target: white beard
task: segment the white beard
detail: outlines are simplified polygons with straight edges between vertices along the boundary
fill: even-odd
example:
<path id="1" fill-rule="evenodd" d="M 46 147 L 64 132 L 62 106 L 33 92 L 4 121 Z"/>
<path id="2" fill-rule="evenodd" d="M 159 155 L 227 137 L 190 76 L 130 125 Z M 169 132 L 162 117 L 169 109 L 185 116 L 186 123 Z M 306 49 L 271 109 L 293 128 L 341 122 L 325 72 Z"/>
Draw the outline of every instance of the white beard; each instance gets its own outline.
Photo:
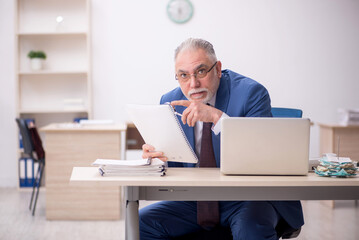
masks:
<path id="1" fill-rule="evenodd" d="M 206 88 L 200 88 L 196 89 L 193 89 L 188 92 L 186 96 L 188 98 L 186 99 L 193 100 L 197 100 L 194 98 L 189 97 L 193 94 L 201 92 L 206 92 L 207 94 L 205 98 L 201 100 L 201 102 L 206 103 L 210 100 L 211 100 L 214 94 Z"/>

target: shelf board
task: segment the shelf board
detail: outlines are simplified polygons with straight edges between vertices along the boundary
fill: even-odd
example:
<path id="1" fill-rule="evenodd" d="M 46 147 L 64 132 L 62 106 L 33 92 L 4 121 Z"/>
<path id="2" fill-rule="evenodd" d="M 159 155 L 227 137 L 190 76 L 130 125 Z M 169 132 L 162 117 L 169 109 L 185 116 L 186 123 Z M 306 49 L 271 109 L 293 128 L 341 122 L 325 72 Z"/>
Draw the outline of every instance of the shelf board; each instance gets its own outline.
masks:
<path id="1" fill-rule="evenodd" d="M 84 109 L 80 109 L 81 108 L 77 109 L 20 109 L 19 113 L 22 114 L 45 114 L 62 113 L 87 113 L 89 112 L 88 109 L 82 108 Z"/>
<path id="2" fill-rule="evenodd" d="M 87 34 L 87 32 L 85 31 L 80 31 L 76 32 L 20 32 L 16 34 L 19 36 L 83 36 L 81 35 L 86 36 Z"/>
<path id="3" fill-rule="evenodd" d="M 33 191 L 33 187 L 22 187 L 18 186 L 18 191 L 21 192 L 29 192 L 29 193 Z M 44 186 L 40 186 L 40 191 L 43 192 L 45 191 L 46 193 L 46 187 Z M 43 184 L 42 182 L 41 184 Z"/>
<path id="4" fill-rule="evenodd" d="M 19 75 L 27 76 L 25 75 L 87 75 L 88 72 L 86 71 L 56 71 L 43 70 L 39 71 L 21 71 L 20 70 Z"/>

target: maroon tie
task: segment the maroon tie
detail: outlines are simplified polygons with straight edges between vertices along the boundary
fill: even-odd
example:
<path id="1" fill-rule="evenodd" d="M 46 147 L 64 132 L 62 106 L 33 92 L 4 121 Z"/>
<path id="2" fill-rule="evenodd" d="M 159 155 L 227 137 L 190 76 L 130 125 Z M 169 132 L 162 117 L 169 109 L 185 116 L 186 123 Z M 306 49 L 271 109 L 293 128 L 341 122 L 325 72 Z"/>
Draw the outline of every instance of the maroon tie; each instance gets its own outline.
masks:
<path id="1" fill-rule="evenodd" d="M 216 226 L 220 221 L 218 201 L 197 201 L 197 223 L 205 228 L 210 228 Z M 211 131 L 212 123 L 203 123 L 203 129 L 201 147 L 200 158 L 199 163 L 199 167 L 216 167 L 216 163 L 212 143 L 212 136 Z"/>

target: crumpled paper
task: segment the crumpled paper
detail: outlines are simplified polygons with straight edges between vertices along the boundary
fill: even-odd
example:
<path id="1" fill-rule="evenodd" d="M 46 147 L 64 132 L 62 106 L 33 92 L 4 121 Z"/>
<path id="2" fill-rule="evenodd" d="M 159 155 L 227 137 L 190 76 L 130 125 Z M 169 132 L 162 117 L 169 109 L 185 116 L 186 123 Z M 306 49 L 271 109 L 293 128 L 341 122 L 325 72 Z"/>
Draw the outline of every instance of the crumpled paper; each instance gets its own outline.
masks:
<path id="1" fill-rule="evenodd" d="M 349 177 L 354 176 L 357 174 L 357 170 L 358 168 L 356 167 L 357 163 L 350 160 L 352 159 L 348 158 L 340 158 L 336 157 L 336 155 L 331 153 L 332 154 L 327 154 L 324 156 L 319 160 L 319 164 L 315 169 L 315 173 L 320 176 L 329 177 Z"/>

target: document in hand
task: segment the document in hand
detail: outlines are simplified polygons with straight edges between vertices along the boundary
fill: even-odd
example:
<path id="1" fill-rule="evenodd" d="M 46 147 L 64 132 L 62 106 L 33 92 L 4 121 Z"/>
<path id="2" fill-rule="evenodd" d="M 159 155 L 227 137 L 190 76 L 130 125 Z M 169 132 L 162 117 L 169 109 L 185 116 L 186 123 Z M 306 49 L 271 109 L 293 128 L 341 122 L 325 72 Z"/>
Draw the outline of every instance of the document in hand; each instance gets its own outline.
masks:
<path id="1" fill-rule="evenodd" d="M 151 175 L 158 176 L 164 176 L 166 171 L 166 164 L 159 159 L 155 158 L 156 159 L 151 159 L 129 160 L 124 160 L 102 159 L 98 159 L 91 165 L 99 166 L 99 171 L 102 176 L 147 176 Z"/>
<path id="2" fill-rule="evenodd" d="M 162 151 L 169 161 L 193 163 L 197 163 L 198 159 L 189 142 L 181 126 L 172 106 L 167 104 L 161 105 L 145 105 L 127 104 L 127 110 L 133 122 L 139 131 L 145 142 L 155 147 L 157 151 Z"/>

